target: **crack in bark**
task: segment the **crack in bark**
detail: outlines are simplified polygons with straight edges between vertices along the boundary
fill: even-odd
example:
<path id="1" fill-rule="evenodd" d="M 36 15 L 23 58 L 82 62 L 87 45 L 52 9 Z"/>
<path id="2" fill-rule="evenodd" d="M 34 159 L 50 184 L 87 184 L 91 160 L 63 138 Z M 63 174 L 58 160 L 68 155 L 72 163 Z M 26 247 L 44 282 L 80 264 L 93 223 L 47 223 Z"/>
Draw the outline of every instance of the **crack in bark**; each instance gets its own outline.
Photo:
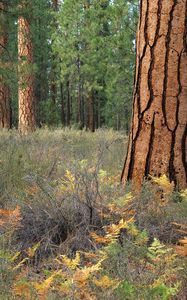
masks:
<path id="1" fill-rule="evenodd" d="M 175 186 L 177 186 L 177 180 L 174 163 L 174 159 L 175 155 L 174 151 L 176 140 L 176 133 L 179 123 L 179 107 L 180 103 L 179 98 L 182 91 L 182 86 L 180 78 L 180 73 L 181 61 L 182 51 L 179 56 L 178 54 L 178 70 L 177 74 L 178 86 L 177 102 L 176 115 L 176 124 L 174 129 L 172 132 L 172 138 L 170 154 L 169 169 L 169 175 L 171 183 L 173 180 L 175 184 Z"/>
<path id="2" fill-rule="evenodd" d="M 138 77 L 137 92 L 136 90 L 135 96 L 135 98 L 137 93 L 138 116 L 139 120 L 138 129 L 135 137 L 132 143 L 131 155 L 130 160 L 128 173 L 127 180 L 131 180 L 132 179 L 134 163 L 134 159 L 136 143 L 137 140 L 139 135 L 142 128 L 142 122 L 144 114 L 150 107 L 154 99 L 154 96 L 152 84 L 152 72 L 154 68 L 155 54 L 154 55 L 155 47 L 159 38 L 159 34 L 161 23 L 162 0 L 158 0 L 158 7 L 157 16 L 158 16 L 157 20 L 157 24 L 155 36 L 153 44 L 150 48 L 151 48 L 151 61 L 149 70 L 148 75 L 148 84 L 150 92 L 150 98 L 147 106 L 141 114 L 140 99 L 140 88 L 141 78 L 142 62 L 146 52 L 149 41 L 147 33 L 148 20 L 149 10 L 149 0 L 147 3 L 147 8 L 145 22 L 144 32 L 145 42 L 146 42 L 142 56 L 140 62 Z M 133 133 L 132 135 L 132 140 L 133 138 Z"/>
<path id="3" fill-rule="evenodd" d="M 183 40 L 184 46 L 184 48 L 187 55 L 187 3 L 186 1 L 185 12 L 185 22 L 184 29 L 185 27 Z"/>
<path id="4" fill-rule="evenodd" d="M 176 131 L 178 127 L 179 123 L 179 106 L 180 102 L 179 101 L 179 97 L 182 91 L 182 87 L 180 79 L 180 73 L 181 57 L 182 51 L 180 54 L 176 51 L 178 55 L 178 71 L 177 75 L 178 85 L 178 93 L 176 97 L 177 99 L 176 116 L 176 124 L 174 129 L 172 131 L 169 126 L 167 121 L 166 106 L 166 101 L 167 95 L 166 97 L 167 92 L 168 80 L 168 73 L 169 57 L 171 36 L 172 29 L 172 25 L 174 14 L 175 9 L 177 4 L 177 0 L 174 0 L 170 13 L 170 17 L 168 25 L 168 29 L 166 39 L 166 53 L 165 57 L 164 76 L 163 92 L 162 99 L 162 109 L 164 120 L 164 122 L 169 132 L 171 132 L 171 139 L 172 137 L 171 144 L 170 156 L 169 165 L 169 170 L 168 170 L 170 181 L 174 181 L 176 187 L 177 185 L 177 180 L 174 163 L 174 159 L 175 155 L 174 151 L 176 140 Z"/>
<path id="5" fill-rule="evenodd" d="M 168 130 L 168 131 L 172 132 L 172 131 L 169 127 L 167 123 L 166 108 L 166 97 L 168 81 L 168 73 L 169 55 L 170 47 L 169 47 L 171 39 L 172 24 L 174 13 L 175 8 L 177 4 L 177 0 L 174 0 L 174 2 L 173 4 L 169 16 L 170 14 L 170 18 L 168 24 L 168 29 L 166 37 L 166 44 L 165 42 L 166 50 L 165 60 L 164 73 L 164 81 L 163 86 L 162 103 L 162 109 L 164 120 L 164 122 Z"/>
<path id="6" fill-rule="evenodd" d="M 155 60 L 155 48 L 157 44 L 158 40 L 160 37 L 159 35 L 161 23 L 161 16 L 162 4 L 162 0 L 159 0 L 158 3 L 158 7 L 157 16 L 158 16 L 157 20 L 157 24 L 155 36 L 154 41 L 152 46 L 150 46 L 151 52 L 150 67 L 148 73 L 148 85 L 150 93 L 150 98 L 146 107 L 142 113 L 142 119 L 144 114 L 149 108 L 150 108 L 152 103 L 154 99 L 154 95 L 152 81 L 152 73 L 154 68 Z"/>

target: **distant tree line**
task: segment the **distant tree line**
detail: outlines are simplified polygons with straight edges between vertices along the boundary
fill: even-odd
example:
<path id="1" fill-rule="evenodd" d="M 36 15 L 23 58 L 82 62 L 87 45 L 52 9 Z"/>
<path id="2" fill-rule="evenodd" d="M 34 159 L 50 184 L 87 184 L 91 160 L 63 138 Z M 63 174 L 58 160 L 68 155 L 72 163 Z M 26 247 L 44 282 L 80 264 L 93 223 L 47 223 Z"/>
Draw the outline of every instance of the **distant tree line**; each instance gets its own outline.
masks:
<path id="1" fill-rule="evenodd" d="M 138 1 L 111 0 L 55 0 L 51 1 L 47 0 L 5 0 L 0 2 L 0 128 L 18 127 L 21 133 L 25 133 L 43 125 L 54 126 L 75 126 L 80 129 L 86 128 L 92 131 L 103 126 L 112 127 L 118 130 L 122 129 L 129 130 L 129 123 L 131 115 L 131 102 L 133 85 L 135 49 L 135 38 L 138 10 Z"/>

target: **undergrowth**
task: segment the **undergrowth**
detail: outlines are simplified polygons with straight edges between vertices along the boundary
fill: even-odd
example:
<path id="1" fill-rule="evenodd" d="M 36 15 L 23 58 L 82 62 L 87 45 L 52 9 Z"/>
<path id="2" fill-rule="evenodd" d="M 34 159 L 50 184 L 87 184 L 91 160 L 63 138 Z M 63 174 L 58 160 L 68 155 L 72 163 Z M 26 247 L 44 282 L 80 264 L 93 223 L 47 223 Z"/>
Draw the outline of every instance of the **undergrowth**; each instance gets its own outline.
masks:
<path id="1" fill-rule="evenodd" d="M 16 133 L 1 132 L 0 145 L 1 149 L 0 156 L 0 201 L 1 205 L 0 214 L 0 299 L 78 299 L 92 300 L 97 299 L 125 300 L 132 299 L 176 299 L 181 300 L 186 299 L 187 289 L 187 238 L 187 191 L 176 193 L 166 177 L 152 178 L 144 184 L 141 193 L 132 192 L 130 186 L 125 189 L 120 184 L 120 174 L 124 157 L 126 139 L 122 134 L 105 130 L 100 130 L 94 134 L 72 130 L 57 130 L 53 132 L 42 130 L 29 137 L 21 138 Z"/>

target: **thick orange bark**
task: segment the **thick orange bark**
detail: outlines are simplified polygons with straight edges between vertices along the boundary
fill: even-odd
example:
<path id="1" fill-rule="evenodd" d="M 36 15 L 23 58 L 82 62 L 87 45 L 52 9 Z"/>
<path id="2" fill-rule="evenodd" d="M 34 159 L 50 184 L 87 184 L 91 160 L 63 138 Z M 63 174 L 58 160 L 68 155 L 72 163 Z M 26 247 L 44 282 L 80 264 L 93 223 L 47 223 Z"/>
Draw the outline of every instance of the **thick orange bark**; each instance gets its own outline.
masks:
<path id="1" fill-rule="evenodd" d="M 6 79 L 2 72 L 1 71 L 0 78 L 0 128 L 6 128 L 10 129 L 11 125 L 11 116 L 10 97 L 10 92 L 8 84 L 6 83 Z M 4 58 L 8 52 L 7 48 L 8 42 L 8 34 L 6 28 L 6 22 L 4 22 L 6 17 L 4 12 L 7 8 L 5 4 L 1 2 L 0 5 L 1 14 L 0 15 L 1 19 L 0 24 L 0 68 L 4 71 L 8 71 L 7 68 L 8 64 Z"/>
<path id="2" fill-rule="evenodd" d="M 33 50 L 31 38 L 30 25 L 28 21 L 25 17 L 20 16 L 18 22 L 18 47 L 19 69 L 19 87 L 18 91 L 19 103 L 19 130 L 21 134 L 26 134 L 35 130 L 36 123 L 35 118 L 35 109 L 34 92 L 33 69 L 32 71 L 33 65 Z"/>
<path id="3" fill-rule="evenodd" d="M 156 176 L 164 174 L 168 176 L 170 180 L 175 182 L 176 187 L 181 188 L 185 188 L 187 184 L 187 166 L 186 162 L 187 150 L 187 127 L 186 123 L 187 119 L 187 0 L 142 0 L 140 4 L 140 15 L 137 36 L 137 51 L 135 83 L 133 101 L 133 114 L 127 155 L 122 176 L 123 183 L 130 180 L 139 187 L 144 179 L 150 174 Z"/>

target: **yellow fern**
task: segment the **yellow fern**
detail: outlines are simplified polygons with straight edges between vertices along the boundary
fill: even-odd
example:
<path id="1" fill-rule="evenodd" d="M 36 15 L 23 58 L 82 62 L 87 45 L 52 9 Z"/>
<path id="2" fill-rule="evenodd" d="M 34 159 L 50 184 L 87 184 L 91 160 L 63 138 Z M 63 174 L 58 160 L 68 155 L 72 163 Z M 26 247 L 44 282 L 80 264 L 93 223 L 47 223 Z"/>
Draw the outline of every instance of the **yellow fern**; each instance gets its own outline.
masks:
<path id="1" fill-rule="evenodd" d="M 74 270 L 75 269 L 80 265 L 80 254 L 81 253 L 77 252 L 75 257 L 74 259 L 70 259 L 65 255 L 61 255 L 60 257 L 63 264 L 70 269 Z"/>
<path id="2" fill-rule="evenodd" d="M 78 286 L 79 287 L 85 286 L 88 282 L 87 282 L 89 277 L 92 273 L 97 272 L 102 269 L 101 265 L 103 260 L 107 258 L 103 257 L 102 259 L 95 264 L 89 267 L 86 267 L 82 269 L 77 269 L 73 276 L 73 280 Z"/>
<path id="3" fill-rule="evenodd" d="M 27 253 L 30 258 L 34 257 L 36 251 L 39 247 L 40 246 L 40 242 L 38 243 L 33 246 L 28 248 L 26 252 L 27 252 Z"/>
<path id="4" fill-rule="evenodd" d="M 67 169 L 64 177 L 62 180 L 61 190 L 65 192 L 74 192 L 75 188 L 75 178 L 73 174 L 68 170 Z"/>
<path id="5" fill-rule="evenodd" d="M 186 189 L 182 191 L 181 190 L 180 196 L 185 200 L 187 200 L 187 189 Z"/>
<path id="6" fill-rule="evenodd" d="M 16 270 L 22 267 L 26 262 L 27 261 L 30 259 L 27 257 L 25 258 L 22 260 L 20 260 L 22 261 L 18 263 L 13 269 L 14 270 Z"/>
<path id="7" fill-rule="evenodd" d="M 150 176 L 153 182 L 157 184 L 162 188 L 164 193 L 169 194 L 173 192 L 174 188 L 174 183 L 169 181 L 169 180 L 166 175 L 163 175 L 159 177 Z"/>
<path id="8" fill-rule="evenodd" d="M 93 282 L 96 286 L 101 288 L 105 289 L 113 287 L 115 287 L 120 283 L 115 280 L 111 279 L 107 276 L 105 276 L 107 275 L 103 276 L 99 279 L 94 279 Z"/>
<path id="9" fill-rule="evenodd" d="M 101 244 L 107 244 L 111 242 L 111 241 L 108 237 L 104 236 L 100 236 L 95 233 L 96 232 L 91 232 L 90 235 L 95 241 L 96 243 Z"/>
<path id="10" fill-rule="evenodd" d="M 118 224 L 113 224 L 109 226 L 105 227 L 107 228 L 107 233 L 106 237 L 110 237 L 110 236 L 112 237 L 113 235 L 114 238 L 118 236 L 121 230 L 121 229 L 128 228 L 130 222 L 131 224 L 134 220 L 133 216 L 131 219 L 130 217 L 130 219 L 126 221 L 123 219 L 120 220 Z"/>
<path id="11" fill-rule="evenodd" d="M 62 274 L 61 270 L 54 272 L 53 274 L 41 283 L 36 283 L 38 282 L 33 283 L 34 288 L 35 288 L 40 296 L 44 296 L 50 288 L 56 276 Z"/>
<path id="12" fill-rule="evenodd" d="M 93 239 L 98 243 L 104 244 L 108 244 L 114 242 L 118 237 L 120 233 L 121 229 L 128 228 L 130 223 L 131 224 L 132 224 L 134 220 L 134 217 L 133 217 L 126 221 L 123 219 L 122 219 L 117 223 L 119 224 L 112 224 L 109 226 L 103 227 L 106 228 L 106 235 L 104 236 L 100 236 L 93 232 L 90 234 Z"/>
<path id="13" fill-rule="evenodd" d="M 21 253 L 21 251 L 19 251 L 15 253 L 13 257 L 12 256 L 10 260 L 13 262 L 18 258 Z"/>

